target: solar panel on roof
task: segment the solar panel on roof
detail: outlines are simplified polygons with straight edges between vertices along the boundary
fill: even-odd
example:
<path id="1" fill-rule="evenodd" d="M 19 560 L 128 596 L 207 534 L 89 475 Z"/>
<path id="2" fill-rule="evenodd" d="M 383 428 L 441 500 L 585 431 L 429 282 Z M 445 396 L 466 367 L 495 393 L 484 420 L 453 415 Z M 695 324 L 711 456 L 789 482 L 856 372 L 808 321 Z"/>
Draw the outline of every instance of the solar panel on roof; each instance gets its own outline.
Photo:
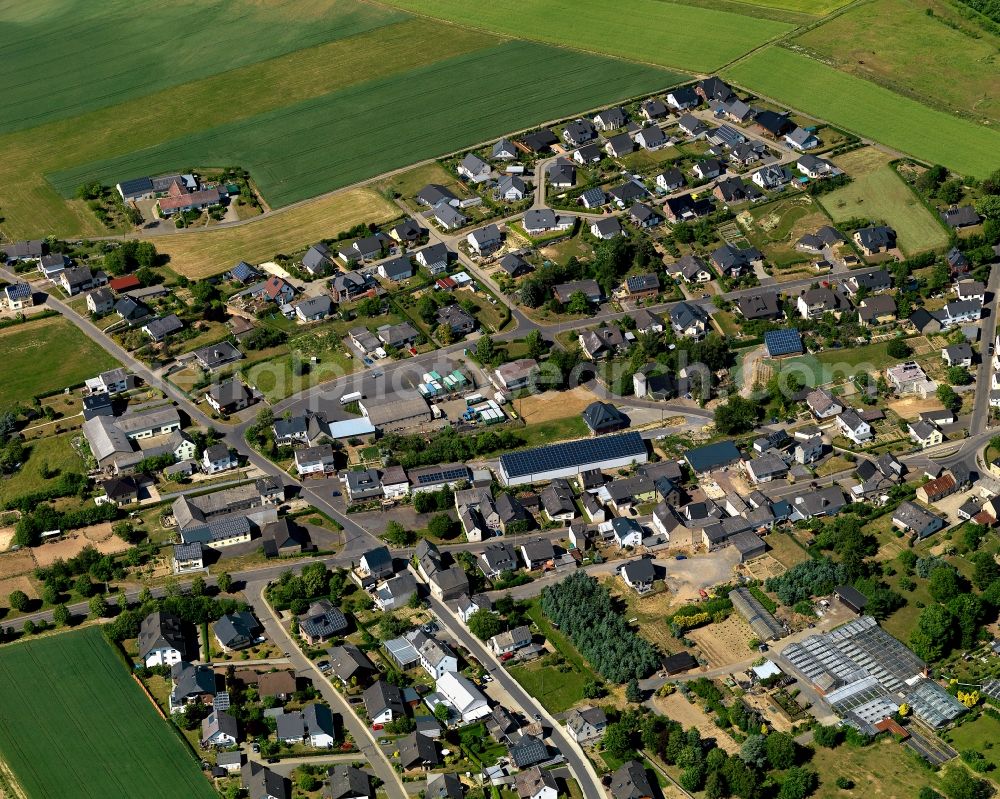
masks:
<path id="1" fill-rule="evenodd" d="M 567 442 L 501 455 L 500 462 L 505 473 L 511 477 L 541 473 L 600 461 L 639 456 L 646 453 L 645 445 L 638 431 L 614 436 Z"/>
<path id="2" fill-rule="evenodd" d="M 213 701 L 213 708 L 218 711 L 224 711 L 230 709 L 230 697 L 228 691 L 220 691 L 215 697 Z"/>
<path id="3" fill-rule="evenodd" d="M 416 479 L 418 484 L 424 484 L 455 480 L 465 478 L 468 473 L 467 467 L 462 467 L 448 470 L 444 470 L 423 474 L 419 474 Z"/>
<path id="4" fill-rule="evenodd" d="M 770 356 L 779 356 L 783 355 L 801 353 L 803 348 L 801 338 L 799 332 L 795 329 L 779 330 L 765 332 L 764 342 Z"/>

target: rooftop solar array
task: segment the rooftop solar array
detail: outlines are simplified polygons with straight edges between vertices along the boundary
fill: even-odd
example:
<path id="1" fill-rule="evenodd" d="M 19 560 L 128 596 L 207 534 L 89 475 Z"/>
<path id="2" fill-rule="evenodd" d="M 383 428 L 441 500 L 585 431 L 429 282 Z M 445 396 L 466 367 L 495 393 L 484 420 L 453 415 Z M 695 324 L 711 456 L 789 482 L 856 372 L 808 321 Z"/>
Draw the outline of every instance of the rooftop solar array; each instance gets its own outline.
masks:
<path id="1" fill-rule="evenodd" d="M 586 465 L 603 461 L 646 456 L 646 447 L 639 432 L 629 432 L 624 434 L 567 442 L 500 455 L 500 468 L 509 477 L 519 477 Z"/>
<path id="2" fill-rule="evenodd" d="M 801 353 L 803 348 L 801 338 L 799 332 L 795 329 L 789 329 L 787 330 L 776 330 L 766 332 L 764 336 L 764 342 L 770 356 L 774 357 L 784 355 Z"/>
<path id="3" fill-rule="evenodd" d="M 213 708 L 217 711 L 227 711 L 230 707 L 230 696 L 228 691 L 221 691 L 213 698 Z"/>
<path id="4" fill-rule="evenodd" d="M 421 485 L 438 483 L 466 479 L 469 473 L 468 467 L 464 465 L 460 465 L 453 468 L 436 470 L 420 473 L 415 476 L 415 482 Z"/>

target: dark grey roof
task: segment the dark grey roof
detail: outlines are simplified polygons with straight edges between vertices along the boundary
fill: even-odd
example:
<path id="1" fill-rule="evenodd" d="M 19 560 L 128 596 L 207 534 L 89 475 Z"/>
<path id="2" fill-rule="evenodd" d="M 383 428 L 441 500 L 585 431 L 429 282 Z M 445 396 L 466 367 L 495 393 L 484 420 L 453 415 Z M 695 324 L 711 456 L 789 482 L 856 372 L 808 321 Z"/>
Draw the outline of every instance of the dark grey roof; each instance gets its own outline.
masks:
<path id="1" fill-rule="evenodd" d="M 615 406 L 609 403 L 596 401 L 586 407 L 582 415 L 585 422 L 591 430 L 596 431 L 606 428 L 628 426 L 629 419 Z"/>
<path id="2" fill-rule="evenodd" d="M 322 601 L 313 604 L 305 615 L 299 621 L 302 632 L 314 638 L 328 638 L 347 629 L 348 625 L 347 619 L 341 610 L 328 601 Z"/>
<path id="3" fill-rule="evenodd" d="M 330 768 L 328 772 L 329 785 L 324 796 L 330 799 L 344 799 L 348 797 L 371 796 L 372 793 L 368 774 L 353 766 L 345 765 L 337 765 Z"/>
<path id="4" fill-rule="evenodd" d="M 516 767 L 523 768 L 545 761 L 549 756 L 547 747 L 542 740 L 535 736 L 528 734 L 522 735 L 519 740 L 510 746 L 509 751 L 511 759 Z"/>
<path id="5" fill-rule="evenodd" d="M 647 454 L 646 446 L 640 434 L 635 431 L 621 434 L 591 439 L 559 443 L 500 455 L 500 463 L 503 470 L 509 477 L 525 476 L 547 471 L 632 456 L 638 458 Z"/>
<path id="6" fill-rule="evenodd" d="M 632 760 L 619 767 L 611 776 L 610 793 L 615 799 L 648 799 L 656 795 L 640 762 Z"/>
<path id="7" fill-rule="evenodd" d="M 404 714 L 404 709 L 401 691 L 397 686 L 380 679 L 365 690 L 363 697 L 365 706 L 370 718 L 374 718 L 387 709 L 391 710 L 394 716 Z"/>
<path id="8" fill-rule="evenodd" d="M 622 574 L 630 584 L 635 584 L 652 583 L 655 578 L 655 568 L 651 559 L 642 558 L 637 560 L 631 561 L 622 567 Z"/>
<path id="9" fill-rule="evenodd" d="M 183 657 L 186 653 L 186 637 L 182 620 L 173 614 L 163 611 L 156 611 L 144 618 L 141 624 L 138 639 L 138 646 L 140 658 L 145 659 L 148 654 L 155 649 L 170 648 L 178 650 Z"/>
<path id="10" fill-rule="evenodd" d="M 695 472 L 701 473 L 732 464 L 740 460 L 741 456 L 739 451 L 733 441 L 726 440 L 689 450 L 685 454 L 685 458 Z"/>

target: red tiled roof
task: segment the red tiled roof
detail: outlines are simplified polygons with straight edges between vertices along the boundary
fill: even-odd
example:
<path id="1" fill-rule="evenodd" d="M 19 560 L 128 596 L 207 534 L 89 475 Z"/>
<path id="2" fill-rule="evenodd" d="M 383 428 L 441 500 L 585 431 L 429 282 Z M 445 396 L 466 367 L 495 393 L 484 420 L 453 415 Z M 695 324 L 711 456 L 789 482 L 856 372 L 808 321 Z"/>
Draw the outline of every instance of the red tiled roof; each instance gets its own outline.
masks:
<path id="1" fill-rule="evenodd" d="M 141 287 L 141 283 L 137 277 L 133 275 L 127 275 L 112 279 L 109 283 L 110 288 L 116 292 L 121 292 L 139 288 Z"/>
<path id="2" fill-rule="evenodd" d="M 191 193 L 190 194 L 184 193 L 178 196 L 171 196 L 159 199 L 158 204 L 161 210 L 175 210 L 192 206 L 218 202 L 220 198 L 220 194 L 218 188 L 213 188 Z"/>
<path id="3" fill-rule="evenodd" d="M 946 474 L 928 482 L 922 486 L 928 498 L 941 496 L 955 487 L 956 483 L 954 477 L 950 474 Z"/>

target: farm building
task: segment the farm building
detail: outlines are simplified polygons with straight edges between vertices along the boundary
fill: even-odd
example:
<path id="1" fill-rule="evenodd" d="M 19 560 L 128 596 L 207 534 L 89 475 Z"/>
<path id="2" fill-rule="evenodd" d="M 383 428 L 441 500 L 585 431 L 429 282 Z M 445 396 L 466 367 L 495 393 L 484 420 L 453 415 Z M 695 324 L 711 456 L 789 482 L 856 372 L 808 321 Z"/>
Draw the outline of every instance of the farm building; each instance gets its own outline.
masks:
<path id="1" fill-rule="evenodd" d="M 611 469 L 632 464 L 646 463 L 648 459 L 646 446 L 640 434 L 633 432 L 585 440 L 565 442 L 501 455 L 499 462 L 499 476 L 502 483 L 509 486 L 548 481 L 558 477 L 571 477 L 592 469 Z"/>

